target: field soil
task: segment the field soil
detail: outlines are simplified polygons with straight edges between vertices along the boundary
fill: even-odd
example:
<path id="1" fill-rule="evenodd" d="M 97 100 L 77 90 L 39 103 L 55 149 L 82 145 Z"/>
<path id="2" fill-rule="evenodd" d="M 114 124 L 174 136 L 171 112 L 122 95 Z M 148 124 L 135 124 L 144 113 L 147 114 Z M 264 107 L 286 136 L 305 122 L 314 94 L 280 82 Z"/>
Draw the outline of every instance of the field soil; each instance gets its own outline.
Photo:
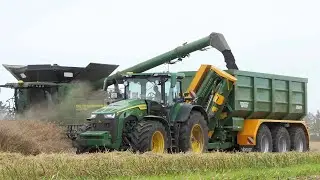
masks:
<path id="1" fill-rule="evenodd" d="M 310 144 L 310 149 L 311 151 L 320 152 L 320 141 L 311 141 Z"/>

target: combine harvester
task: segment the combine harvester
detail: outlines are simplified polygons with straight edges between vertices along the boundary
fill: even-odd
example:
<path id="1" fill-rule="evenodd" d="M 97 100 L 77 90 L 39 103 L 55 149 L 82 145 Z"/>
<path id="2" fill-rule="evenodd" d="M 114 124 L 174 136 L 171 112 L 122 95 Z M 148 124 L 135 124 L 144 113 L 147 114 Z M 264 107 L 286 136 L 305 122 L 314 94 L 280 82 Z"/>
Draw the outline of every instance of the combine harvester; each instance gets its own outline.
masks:
<path id="1" fill-rule="evenodd" d="M 0 85 L 0 87 L 13 89 L 14 93 L 13 97 L 7 100 L 7 115 L 3 118 L 7 120 L 16 119 L 19 115 L 23 116 L 28 110 L 35 109 L 40 106 L 43 111 L 50 109 L 54 105 L 59 105 L 69 93 L 71 88 L 78 82 L 92 82 L 91 85 L 95 91 L 100 92 L 103 85 L 104 78 L 110 75 L 118 66 L 117 65 L 91 63 L 85 67 L 74 67 L 45 64 L 29 65 L 11 65 L 3 64 L 4 68 L 8 70 L 18 81 L 17 83 L 7 83 L 3 85 Z M 97 97 L 76 97 L 70 101 L 84 101 L 91 98 L 91 102 L 94 102 L 102 107 L 104 106 L 104 98 L 108 101 L 116 100 L 104 94 L 101 96 L 105 98 Z M 63 117 L 71 122 L 80 117 L 77 114 L 76 103 L 74 106 L 73 111 L 69 113 L 70 117 Z"/>
<path id="2" fill-rule="evenodd" d="M 234 57 L 222 34 L 213 33 L 206 37 L 189 44 L 184 45 L 108 77 L 104 81 L 104 89 L 113 84 L 123 84 L 125 88 L 124 98 L 105 107 L 93 111 L 86 124 L 81 127 L 73 138 L 73 144 L 77 149 L 77 153 L 92 152 L 103 150 L 123 150 L 130 149 L 141 152 L 151 151 L 159 153 L 168 152 L 185 152 L 190 151 L 199 153 L 214 150 L 234 150 L 262 152 L 277 152 L 296 151 L 303 152 L 309 150 L 309 133 L 305 122 L 301 120 L 307 114 L 307 79 L 255 72 L 251 72 L 238 70 Z M 223 71 L 211 65 L 201 65 L 197 71 L 170 73 L 140 73 L 164 63 L 170 63 L 176 59 L 180 60 L 195 51 L 202 50 L 209 46 L 214 47 L 223 54 L 228 70 Z"/>

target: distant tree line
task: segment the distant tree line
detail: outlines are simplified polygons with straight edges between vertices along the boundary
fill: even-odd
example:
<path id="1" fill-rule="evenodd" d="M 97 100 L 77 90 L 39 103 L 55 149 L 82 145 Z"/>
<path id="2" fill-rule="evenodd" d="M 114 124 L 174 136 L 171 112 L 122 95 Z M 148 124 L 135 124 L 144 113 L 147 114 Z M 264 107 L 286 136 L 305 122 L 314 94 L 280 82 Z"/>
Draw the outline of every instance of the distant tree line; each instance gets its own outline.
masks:
<path id="1" fill-rule="evenodd" d="M 317 113 L 311 113 L 310 111 L 304 119 L 306 122 L 309 128 L 310 136 L 311 140 L 315 140 L 320 141 L 320 111 L 315 112 Z"/>

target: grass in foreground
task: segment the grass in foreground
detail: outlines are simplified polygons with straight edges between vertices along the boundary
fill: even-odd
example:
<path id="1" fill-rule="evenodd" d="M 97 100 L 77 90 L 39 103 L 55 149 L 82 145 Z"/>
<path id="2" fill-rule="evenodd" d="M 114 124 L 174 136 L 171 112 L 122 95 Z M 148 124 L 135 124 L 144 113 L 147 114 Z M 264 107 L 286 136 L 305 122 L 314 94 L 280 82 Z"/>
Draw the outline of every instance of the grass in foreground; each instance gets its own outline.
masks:
<path id="1" fill-rule="evenodd" d="M 223 172 L 212 172 L 208 171 L 208 172 L 181 174 L 175 175 L 153 176 L 146 176 L 124 177 L 114 178 L 119 180 L 132 179 L 147 180 L 170 179 L 212 179 L 216 180 L 225 179 L 231 180 L 248 179 L 262 180 L 287 179 L 320 179 L 320 164 L 302 164 L 300 165 L 296 165 L 287 167 L 279 168 L 274 167 L 272 168 L 248 168 L 240 170 L 231 170 Z"/>
<path id="2" fill-rule="evenodd" d="M 263 172 L 258 169 L 263 169 L 269 171 L 271 175 L 275 173 L 271 169 L 284 169 L 285 171 L 288 166 L 293 166 L 297 169 L 300 165 L 308 166 L 315 164 L 319 164 L 320 160 L 320 153 L 296 153 L 292 152 L 283 154 L 275 153 L 266 154 L 256 153 L 238 153 L 234 154 L 226 153 L 187 154 L 169 154 L 159 155 L 146 153 L 141 155 L 134 154 L 127 152 L 114 152 L 110 153 L 104 153 L 83 155 L 65 154 L 43 154 L 36 156 L 25 156 L 18 154 L 0 153 L 0 179 L 73 179 L 77 177 L 92 179 L 113 179 L 117 177 L 123 177 L 142 176 L 144 177 L 155 176 L 182 177 L 188 174 L 199 180 L 197 174 L 209 174 L 210 177 L 214 176 L 216 173 L 225 174 L 242 173 L 249 171 Z M 319 172 L 320 166 L 315 166 L 317 172 Z M 303 169 L 299 172 L 304 173 Z"/>

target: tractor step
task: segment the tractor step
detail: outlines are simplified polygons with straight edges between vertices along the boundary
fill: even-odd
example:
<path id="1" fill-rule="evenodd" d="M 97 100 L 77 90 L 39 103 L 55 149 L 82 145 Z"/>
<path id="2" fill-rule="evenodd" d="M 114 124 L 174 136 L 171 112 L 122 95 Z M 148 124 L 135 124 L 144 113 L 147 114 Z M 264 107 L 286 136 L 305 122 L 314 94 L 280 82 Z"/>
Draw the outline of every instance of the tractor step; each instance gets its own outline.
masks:
<path id="1" fill-rule="evenodd" d="M 170 147 L 171 151 L 176 152 L 179 150 L 179 140 L 178 142 L 179 136 L 179 124 L 175 125 L 174 124 L 170 124 L 170 134 L 171 142 Z"/>

